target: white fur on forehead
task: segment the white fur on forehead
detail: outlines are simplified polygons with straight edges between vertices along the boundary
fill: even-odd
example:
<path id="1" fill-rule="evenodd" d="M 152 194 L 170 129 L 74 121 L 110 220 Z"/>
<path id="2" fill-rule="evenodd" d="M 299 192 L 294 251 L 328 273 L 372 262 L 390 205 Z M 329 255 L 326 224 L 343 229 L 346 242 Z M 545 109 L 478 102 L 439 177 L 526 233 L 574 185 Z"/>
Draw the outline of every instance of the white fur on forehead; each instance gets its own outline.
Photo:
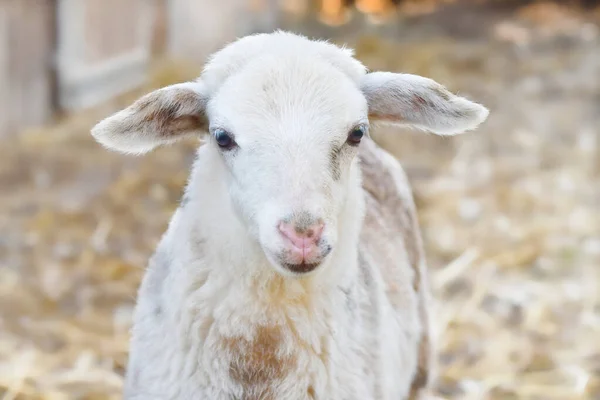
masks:
<path id="1" fill-rule="evenodd" d="M 301 56 L 291 56 L 283 58 L 269 55 L 248 62 L 243 69 L 226 80 L 219 88 L 208 104 L 208 113 L 215 125 L 223 124 L 233 131 L 256 132 L 268 133 L 285 131 L 289 133 L 307 130 L 301 135 L 306 137 L 306 131 L 321 132 L 335 132 L 349 128 L 360 119 L 366 119 L 368 110 L 366 101 L 357 84 L 353 81 L 341 70 L 334 68 L 326 61 L 319 59 L 308 62 Z M 275 125 L 268 128 L 269 122 Z M 320 138 L 328 136 L 319 134 Z"/>
<path id="2" fill-rule="evenodd" d="M 309 61 L 313 59 L 319 59 L 327 62 L 342 71 L 355 82 L 359 82 L 361 78 L 366 72 L 365 66 L 354 58 L 354 53 L 352 49 L 337 46 L 322 40 L 311 40 L 303 36 L 283 31 L 277 31 L 269 34 L 257 34 L 244 37 L 230 44 L 212 56 L 203 71 L 202 79 L 211 92 L 215 91 L 226 79 L 239 71 L 252 61 L 265 56 L 287 56 L 304 57 Z"/>

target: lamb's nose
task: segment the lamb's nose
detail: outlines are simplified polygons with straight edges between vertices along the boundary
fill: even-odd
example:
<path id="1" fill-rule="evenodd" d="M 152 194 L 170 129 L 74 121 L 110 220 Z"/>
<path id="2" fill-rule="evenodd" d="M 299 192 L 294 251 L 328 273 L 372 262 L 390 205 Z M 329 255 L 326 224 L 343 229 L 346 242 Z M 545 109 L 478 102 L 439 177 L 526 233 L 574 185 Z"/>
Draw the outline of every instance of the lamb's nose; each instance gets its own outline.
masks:
<path id="1" fill-rule="evenodd" d="M 322 234 L 324 227 L 324 223 L 316 223 L 309 226 L 300 226 L 282 221 L 279 225 L 279 229 L 283 236 L 287 238 L 293 245 L 299 249 L 308 249 L 316 246 Z"/>

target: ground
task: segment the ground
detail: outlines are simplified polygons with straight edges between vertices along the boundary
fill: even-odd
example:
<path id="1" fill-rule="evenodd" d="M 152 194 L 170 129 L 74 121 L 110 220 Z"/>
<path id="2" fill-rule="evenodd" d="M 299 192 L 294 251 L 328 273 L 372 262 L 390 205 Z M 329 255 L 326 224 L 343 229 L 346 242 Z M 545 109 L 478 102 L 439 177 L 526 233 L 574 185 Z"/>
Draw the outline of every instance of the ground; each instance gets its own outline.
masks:
<path id="1" fill-rule="evenodd" d="M 600 71 L 600 37 L 597 14 L 574 12 L 543 3 L 517 11 L 504 9 L 452 8 L 445 13 L 418 17 L 358 34 L 351 30 L 323 31 L 357 48 L 358 56 L 371 68 L 424 74 L 491 108 L 490 120 L 475 132 L 456 138 L 440 138 L 419 132 L 378 129 L 374 138 L 402 161 L 414 186 L 436 300 L 435 313 L 440 339 L 438 396 L 448 399 L 600 399 Z M 120 399 L 132 307 L 145 265 L 178 202 L 192 160 L 194 141 L 164 148 L 140 158 L 111 154 L 93 142 L 88 130 L 96 120 L 132 100 L 128 96 L 91 112 L 68 117 L 54 126 L 30 132 L 3 141 L 0 151 L 0 393 L 3 399 Z M 172 77 L 163 73 L 152 84 L 166 84 Z"/>

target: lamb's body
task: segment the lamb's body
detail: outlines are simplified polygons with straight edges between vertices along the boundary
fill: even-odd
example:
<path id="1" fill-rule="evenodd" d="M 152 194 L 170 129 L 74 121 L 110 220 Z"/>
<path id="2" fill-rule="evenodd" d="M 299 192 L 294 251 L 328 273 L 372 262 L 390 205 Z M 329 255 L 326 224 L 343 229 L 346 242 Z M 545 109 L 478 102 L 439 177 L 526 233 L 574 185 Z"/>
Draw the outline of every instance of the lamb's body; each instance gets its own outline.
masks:
<path id="1" fill-rule="evenodd" d="M 366 201 L 366 216 L 356 257 L 351 247 L 339 255 L 334 279 L 289 280 L 263 265 L 264 274 L 244 276 L 244 271 L 255 271 L 252 242 L 239 242 L 239 224 L 220 198 L 218 179 L 214 177 L 208 154 L 200 149 L 186 203 L 179 209 L 152 260 L 140 290 L 127 377 L 126 398 L 131 399 L 270 399 L 392 400 L 405 398 L 414 382 L 416 389 L 427 384 L 429 335 L 424 295 L 427 281 L 412 197 L 400 165 L 369 139 L 361 150 L 364 192 L 356 193 L 356 202 Z M 210 252 L 218 244 L 231 243 L 227 261 Z M 227 225 L 233 228 L 229 233 L 222 232 Z M 214 238 L 211 232 L 220 232 L 220 237 Z M 418 365 L 419 351 L 423 361 Z"/>
<path id="2" fill-rule="evenodd" d="M 425 266 L 417 220 L 410 187 L 399 164 L 367 137 L 368 122 L 377 120 L 410 125 L 441 134 L 456 134 L 473 128 L 487 118 L 486 108 L 454 95 L 432 80 L 412 75 L 374 72 L 369 74 L 347 49 L 281 32 L 242 38 L 214 56 L 198 81 L 170 86 L 152 93 L 98 124 L 92 132 L 103 145 L 125 152 L 146 152 L 157 146 L 203 130 L 211 131 L 211 141 L 200 147 L 185 196 L 150 263 L 139 292 L 125 392 L 127 399 L 206 400 L 412 400 L 427 388 L 432 371 Z"/>
<path id="3" fill-rule="evenodd" d="M 222 203 L 211 167 L 210 155 L 200 150 L 188 195 L 189 201 L 178 210 L 150 265 L 140 290 L 127 379 L 126 399 L 262 399 L 381 400 L 404 399 L 412 387 L 419 389 L 428 384 L 429 336 L 425 299 L 427 281 L 412 196 L 401 166 L 369 139 L 361 149 L 364 192 L 356 193 L 356 202 L 366 201 L 366 221 L 362 228 L 357 258 L 349 245 L 346 254 L 336 254 L 336 279 L 289 280 L 263 265 L 264 274 L 246 277 L 243 272 L 254 270 L 253 243 L 241 242 L 235 228 L 223 235 L 222 227 L 237 225 L 235 218 L 226 218 L 232 213 Z M 232 244 L 228 260 L 219 259 L 219 254 L 212 254 L 213 242 Z M 211 232 L 221 232 L 216 239 Z"/>

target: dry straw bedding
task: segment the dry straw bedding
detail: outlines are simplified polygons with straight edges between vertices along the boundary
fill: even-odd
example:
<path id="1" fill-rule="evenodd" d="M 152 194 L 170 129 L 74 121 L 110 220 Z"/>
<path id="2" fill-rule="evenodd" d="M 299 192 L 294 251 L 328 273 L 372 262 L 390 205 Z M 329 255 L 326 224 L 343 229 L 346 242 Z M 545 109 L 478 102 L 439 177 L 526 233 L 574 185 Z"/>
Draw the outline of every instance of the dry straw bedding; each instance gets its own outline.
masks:
<path id="1" fill-rule="evenodd" d="M 525 20 L 499 21 L 487 40 L 452 39 L 435 36 L 392 42 L 366 37 L 355 43 L 361 58 L 371 67 L 427 74 L 492 107 L 490 121 L 475 134 L 445 140 L 411 132 L 377 130 L 374 137 L 402 160 L 414 185 L 427 251 L 436 301 L 435 309 L 440 339 L 438 396 L 451 399 L 600 399 L 600 119 L 600 41 L 594 26 L 578 23 L 556 39 L 530 27 Z M 144 266 L 176 206 L 193 156 L 193 142 L 162 149 L 141 159 L 110 154 L 93 142 L 87 132 L 94 120 L 131 99 L 124 99 L 92 113 L 74 116 L 50 128 L 28 133 L 3 142 L 0 151 L 0 399 L 120 399 L 132 307 Z M 180 76 L 165 73 L 152 84 L 163 85 Z"/>

